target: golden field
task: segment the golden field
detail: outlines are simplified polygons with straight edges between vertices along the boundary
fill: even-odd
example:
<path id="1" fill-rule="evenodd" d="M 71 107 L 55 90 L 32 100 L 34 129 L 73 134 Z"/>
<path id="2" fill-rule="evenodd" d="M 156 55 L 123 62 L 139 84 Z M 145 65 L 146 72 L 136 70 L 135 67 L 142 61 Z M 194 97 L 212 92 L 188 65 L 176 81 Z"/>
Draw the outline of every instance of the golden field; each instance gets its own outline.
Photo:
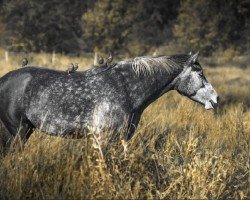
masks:
<path id="1" fill-rule="evenodd" d="M 250 128 L 250 70 L 249 66 L 244 69 L 228 66 L 211 68 L 204 66 L 205 75 L 221 97 L 220 106 L 214 111 L 207 111 L 199 105 L 173 91 L 166 94 L 151 105 L 146 109 L 134 137 L 127 144 L 122 140 L 114 141 L 104 148 L 94 134 L 82 139 L 67 139 L 49 136 L 36 130 L 20 152 L 13 147 L 7 155 L 0 157 L 0 199 L 22 199 L 26 198 L 35 199 L 133 199 L 144 198 L 167 199 L 245 199 L 250 198 L 249 182 Z M 80 64 L 80 71 L 88 68 L 92 63 L 92 58 L 80 58 L 57 55 L 54 64 L 51 64 L 51 55 L 45 54 L 35 54 L 29 57 L 31 64 L 42 66 L 50 66 L 57 69 L 66 70 L 70 62 L 76 62 Z M 0 60 L 0 76 L 19 66 L 23 55 L 11 56 L 8 62 Z"/>

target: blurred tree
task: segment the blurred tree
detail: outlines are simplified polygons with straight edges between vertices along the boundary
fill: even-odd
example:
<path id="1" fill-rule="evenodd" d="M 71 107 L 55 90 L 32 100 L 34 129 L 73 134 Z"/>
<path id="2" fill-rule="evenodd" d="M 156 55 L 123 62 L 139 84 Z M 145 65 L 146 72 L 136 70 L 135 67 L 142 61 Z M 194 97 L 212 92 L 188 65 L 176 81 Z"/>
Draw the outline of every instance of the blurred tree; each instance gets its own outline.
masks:
<path id="1" fill-rule="evenodd" d="M 126 53 L 139 55 L 144 54 L 149 50 L 172 41 L 174 35 L 184 47 L 198 49 L 203 49 L 205 53 L 209 54 L 216 49 L 225 49 L 232 46 L 242 50 L 249 50 L 250 32 L 249 12 L 250 0 L 220 0 L 216 1 L 212 0 L 201 0 L 197 1 L 187 0 L 118 0 L 114 1 L 110 0 L 87 0 L 83 1 L 75 0 L 66 0 L 62 1 L 58 0 L 0 0 L 0 7 L 1 11 L 0 20 L 0 39 L 1 45 L 10 50 L 41 51 L 51 52 L 52 51 L 69 53 L 81 50 L 90 51 L 119 51 Z"/>
<path id="2" fill-rule="evenodd" d="M 142 54 L 152 47 L 161 44 L 165 40 L 164 37 L 165 30 L 170 21 L 176 18 L 179 2 L 180 1 L 168 0 L 155 0 L 151 1 L 143 0 L 119 0 L 115 1 L 109 0 L 98 0 L 95 4 L 93 8 L 88 10 L 83 17 L 83 28 L 84 32 L 83 37 L 88 44 L 88 46 L 96 51 L 104 51 L 122 49 L 127 52 L 137 54 Z"/>
<path id="3" fill-rule="evenodd" d="M 215 49 L 219 48 L 224 49 L 229 47 L 233 45 L 238 46 L 243 42 L 243 35 L 249 35 L 249 28 L 247 28 L 247 17 L 246 13 L 240 12 L 239 13 L 239 9 L 245 0 L 227 0 L 229 1 L 220 0 L 216 1 L 212 0 L 202 0 L 196 1 L 188 0 L 184 0 L 181 4 L 178 17 L 177 22 L 174 29 L 174 34 L 183 45 L 190 48 L 191 47 L 197 49 L 203 49 L 206 54 L 212 53 Z"/>
<path id="4" fill-rule="evenodd" d="M 129 44 L 127 48 L 129 52 L 134 52 L 134 54 L 145 54 L 149 50 L 157 49 L 158 47 L 163 45 L 171 40 L 172 40 L 172 31 L 173 23 L 176 19 L 178 8 L 180 1 L 178 0 L 153 0 L 149 1 L 145 0 L 141 0 L 139 9 L 136 11 L 141 13 L 139 17 L 134 23 L 134 25 L 131 29 L 131 33 L 128 38 Z"/>
<path id="5" fill-rule="evenodd" d="M 126 42 L 125 38 L 127 37 L 134 22 L 138 15 L 137 9 L 139 5 L 137 1 L 129 0 L 119 0 L 115 1 L 109 0 L 98 0 L 95 4 L 93 8 L 88 10 L 83 17 L 83 28 L 84 32 L 83 37 L 86 42 L 88 46 L 96 51 L 100 51 L 102 50 L 106 51 L 118 49 L 124 47 Z"/>
<path id="6" fill-rule="evenodd" d="M 242 37 L 241 41 L 243 41 L 238 45 L 242 45 L 242 50 L 247 51 L 245 52 L 250 52 L 250 8 L 250 0 L 241 0 L 237 7 L 237 11 L 239 20 L 239 24 L 243 24 L 242 28 L 241 26 L 242 32 Z"/>
<path id="7" fill-rule="evenodd" d="M 80 49 L 79 43 L 82 32 L 81 31 L 80 20 L 84 10 L 86 7 L 86 3 L 82 3 L 82 1 L 74 0 L 67 0 L 63 1 L 57 0 L 9 0 L 4 2 L 2 13 L 2 21 L 6 26 L 4 38 L 1 42 L 7 49 L 16 50 L 39 51 L 75 52 Z"/>

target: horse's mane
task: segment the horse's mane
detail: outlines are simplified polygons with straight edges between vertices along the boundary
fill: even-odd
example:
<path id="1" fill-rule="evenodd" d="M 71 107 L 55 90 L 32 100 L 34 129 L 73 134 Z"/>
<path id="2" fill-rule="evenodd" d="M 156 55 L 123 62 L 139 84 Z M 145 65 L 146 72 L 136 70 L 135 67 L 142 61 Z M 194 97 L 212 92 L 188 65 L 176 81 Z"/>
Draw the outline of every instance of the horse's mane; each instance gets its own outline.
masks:
<path id="1" fill-rule="evenodd" d="M 185 54 L 179 54 L 181 55 L 163 56 L 159 56 L 155 57 L 151 56 L 145 56 L 137 57 L 131 60 L 120 61 L 111 65 L 112 66 L 104 67 L 99 67 L 95 66 L 95 67 L 89 70 L 85 71 L 85 73 L 91 73 L 86 76 L 93 76 L 104 73 L 115 67 L 117 67 L 125 65 L 129 67 L 132 67 L 133 71 L 138 75 L 144 74 L 143 75 L 151 74 L 158 71 L 163 70 L 168 71 L 166 72 L 170 73 L 177 70 L 183 69 L 190 56 Z"/>
<path id="2" fill-rule="evenodd" d="M 137 75 L 144 74 L 151 74 L 160 70 L 165 70 L 169 73 L 179 69 L 183 69 L 183 68 L 189 57 L 189 55 L 175 55 L 171 56 L 156 56 L 158 57 L 147 56 L 137 57 L 132 60 L 118 62 L 117 64 L 129 64 Z"/>

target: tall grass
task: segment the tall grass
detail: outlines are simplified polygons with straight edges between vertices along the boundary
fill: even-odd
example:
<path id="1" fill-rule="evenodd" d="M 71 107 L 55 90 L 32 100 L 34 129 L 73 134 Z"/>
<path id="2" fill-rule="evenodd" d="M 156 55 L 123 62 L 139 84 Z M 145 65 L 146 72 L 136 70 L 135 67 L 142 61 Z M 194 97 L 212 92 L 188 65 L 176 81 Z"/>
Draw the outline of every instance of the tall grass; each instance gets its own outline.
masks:
<path id="1" fill-rule="evenodd" d="M 220 106 L 215 112 L 209 111 L 174 92 L 170 92 L 159 99 L 146 109 L 134 137 L 128 142 L 119 139 L 103 147 L 98 141 L 98 137 L 92 134 L 82 139 L 66 139 L 49 136 L 36 130 L 27 143 L 22 151 L 11 150 L 8 154 L 0 158 L 0 199 L 21 199 L 25 198 L 40 199 L 94 199 L 98 198 L 107 199 L 113 198 L 118 199 L 156 198 L 161 199 L 246 199 L 250 197 L 249 186 L 250 98 L 250 68 L 241 69 L 228 66 L 219 68 L 205 68 L 205 74 L 222 98 Z M 77 58 L 70 58 L 62 56 L 53 67 L 63 69 L 69 62 L 79 62 L 81 66 L 87 66 L 86 62 L 91 63 L 91 59 Z M 50 55 L 34 55 L 32 62 L 40 65 L 44 62 L 50 64 Z M 16 61 L 11 61 L 10 65 L 6 65 L 5 61 L 1 61 L 0 75 L 18 66 Z"/>

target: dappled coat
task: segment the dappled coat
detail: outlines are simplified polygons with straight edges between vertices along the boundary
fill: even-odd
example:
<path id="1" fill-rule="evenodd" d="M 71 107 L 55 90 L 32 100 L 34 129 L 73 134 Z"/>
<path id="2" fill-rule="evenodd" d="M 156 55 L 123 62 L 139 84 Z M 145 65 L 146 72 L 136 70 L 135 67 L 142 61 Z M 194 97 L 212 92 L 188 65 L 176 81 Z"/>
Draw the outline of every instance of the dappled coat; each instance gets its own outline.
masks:
<path id="1" fill-rule="evenodd" d="M 164 56 L 156 57 L 139 57 L 129 61 L 122 61 L 115 64 L 113 66 L 96 68 L 83 72 L 77 72 L 70 74 L 66 72 L 49 69 L 34 67 L 27 67 L 10 72 L 0 79 L 0 118 L 7 129 L 10 133 L 9 142 L 18 132 L 23 140 L 27 140 L 34 128 L 38 128 L 45 132 L 55 135 L 62 135 L 62 136 L 81 133 L 87 130 L 98 132 L 119 132 L 124 131 L 126 140 L 131 138 L 137 126 L 143 111 L 147 106 L 169 90 L 175 89 L 180 93 L 202 104 L 208 109 L 213 107 L 217 102 L 218 95 L 207 81 L 197 60 L 198 54 L 192 55 Z"/>

